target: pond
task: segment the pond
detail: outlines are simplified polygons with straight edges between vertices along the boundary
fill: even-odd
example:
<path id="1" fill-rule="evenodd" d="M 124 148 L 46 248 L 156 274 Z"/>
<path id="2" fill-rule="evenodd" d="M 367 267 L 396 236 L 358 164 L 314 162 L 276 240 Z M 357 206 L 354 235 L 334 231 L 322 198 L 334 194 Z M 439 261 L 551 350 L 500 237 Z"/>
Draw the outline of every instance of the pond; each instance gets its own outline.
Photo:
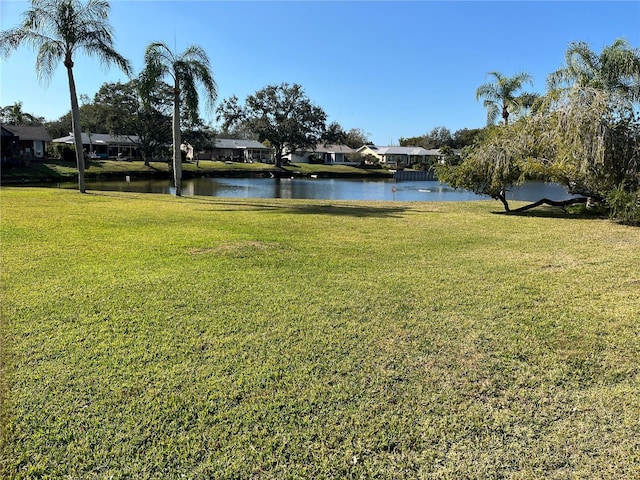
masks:
<path id="1" fill-rule="evenodd" d="M 188 179 L 183 181 L 183 196 L 204 196 L 246 198 L 272 198 L 340 200 L 397 201 L 462 201 L 485 200 L 490 197 L 478 195 L 468 191 L 454 189 L 437 181 L 417 181 L 397 182 L 392 179 L 324 179 L 302 178 L 204 178 Z M 119 191 L 153 193 L 175 193 L 170 180 L 144 180 L 110 181 L 86 181 L 87 190 Z M 540 182 L 529 182 L 510 191 L 507 199 L 512 200 L 535 201 L 545 197 L 555 200 L 572 198 L 560 185 Z M 76 183 L 57 184 L 61 188 L 78 188 Z"/>

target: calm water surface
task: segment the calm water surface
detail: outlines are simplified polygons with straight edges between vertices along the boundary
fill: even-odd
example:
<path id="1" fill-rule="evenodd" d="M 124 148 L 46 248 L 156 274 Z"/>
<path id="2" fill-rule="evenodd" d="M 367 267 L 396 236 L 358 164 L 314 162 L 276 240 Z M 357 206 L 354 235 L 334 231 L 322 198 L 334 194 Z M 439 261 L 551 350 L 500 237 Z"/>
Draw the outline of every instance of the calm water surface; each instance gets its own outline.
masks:
<path id="1" fill-rule="evenodd" d="M 462 201 L 485 200 L 489 198 L 466 191 L 453 189 L 447 185 L 434 181 L 397 182 L 392 179 L 321 179 L 299 178 L 288 179 L 268 178 L 199 178 L 183 180 L 183 195 L 188 196 L 192 195 L 237 198 L 276 198 L 299 199 L 354 200 L 387 201 Z M 122 191 L 152 193 L 175 193 L 170 180 L 133 180 L 129 182 L 123 181 L 86 181 L 87 190 Z M 535 201 L 545 197 L 556 201 L 572 197 L 559 185 L 540 182 L 531 182 L 514 189 L 507 197 L 512 200 Z M 58 184 L 62 188 L 78 188 L 74 183 Z"/>

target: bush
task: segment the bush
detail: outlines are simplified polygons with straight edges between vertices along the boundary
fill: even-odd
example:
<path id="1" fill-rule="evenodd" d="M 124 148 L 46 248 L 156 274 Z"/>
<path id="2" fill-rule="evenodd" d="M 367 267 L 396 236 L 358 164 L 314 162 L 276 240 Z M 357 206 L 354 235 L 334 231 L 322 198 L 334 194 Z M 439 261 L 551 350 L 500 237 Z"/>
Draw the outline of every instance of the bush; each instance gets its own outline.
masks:
<path id="1" fill-rule="evenodd" d="M 59 154 L 61 159 L 65 161 L 72 162 L 76 160 L 75 149 L 66 145 L 59 149 Z"/>
<path id="2" fill-rule="evenodd" d="M 610 208 L 610 217 L 619 221 L 622 223 L 632 225 L 640 225 L 640 189 L 635 192 L 626 191 L 623 186 L 620 186 L 608 193 L 606 200 Z"/>

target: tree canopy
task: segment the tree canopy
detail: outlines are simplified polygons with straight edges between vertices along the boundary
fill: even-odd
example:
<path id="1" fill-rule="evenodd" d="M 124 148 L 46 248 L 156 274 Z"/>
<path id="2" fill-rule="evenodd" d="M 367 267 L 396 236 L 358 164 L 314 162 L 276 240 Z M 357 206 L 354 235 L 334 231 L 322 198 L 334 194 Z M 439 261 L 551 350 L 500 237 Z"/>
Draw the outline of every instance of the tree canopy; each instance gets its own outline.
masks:
<path id="1" fill-rule="evenodd" d="M 634 102 L 640 102 L 640 51 L 630 46 L 625 39 L 617 39 L 609 46 L 605 46 L 600 54 L 595 53 L 586 42 L 571 42 L 565 53 L 565 65 L 548 76 L 547 85 L 550 92 L 555 93 L 569 90 L 574 87 L 581 88 L 593 88 L 619 94 Z"/>
<path id="2" fill-rule="evenodd" d="M 524 72 L 518 74 L 512 77 L 508 77 L 494 71 L 487 74 L 495 79 L 493 82 L 488 82 L 478 87 L 476 91 L 476 100 L 483 99 L 483 104 L 487 111 L 487 124 L 490 125 L 494 124 L 498 117 L 501 117 L 505 125 L 508 125 L 510 115 L 518 115 L 532 106 L 536 96 L 531 93 L 521 92 L 519 96 L 517 93 L 521 91 L 524 84 L 532 84 L 532 78 L 528 73 Z"/>
<path id="3" fill-rule="evenodd" d="M 22 102 L 17 102 L 11 105 L 0 108 L 0 123 L 11 125 L 42 125 L 44 121 L 43 117 L 38 117 L 30 113 L 24 112 L 22 108 Z"/>
<path id="4" fill-rule="evenodd" d="M 243 125 L 250 131 L 256 134 L 260 142 L 268 141 L 272 147 L 278 168 L 282 163 L 282 159 L 285 154 L 308 148 L 313 147 L 321 141 L 325 132 L 326 114 L 322 109 L 311 102 L 300 85 L 283 83 L 279 85 L 269 85 L 246 98 L 244 105 L 239 105 L 237 97 L 233 96 L 223 101 L 218 110 L 218 118 L 223 120 L 222 129 L 228 129 L 236 125 Z"/>

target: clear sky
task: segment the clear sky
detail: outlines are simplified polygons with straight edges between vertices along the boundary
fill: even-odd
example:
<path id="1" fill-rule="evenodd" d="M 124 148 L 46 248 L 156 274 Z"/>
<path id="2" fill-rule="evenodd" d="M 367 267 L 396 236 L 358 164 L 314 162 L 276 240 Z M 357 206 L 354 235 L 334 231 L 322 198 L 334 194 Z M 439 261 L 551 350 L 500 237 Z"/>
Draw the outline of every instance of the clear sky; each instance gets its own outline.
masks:
<path id="1" fill-rule="evenodd" d="M 475 98 L 475 89 L 487 80 L 489 70 L 511 76 L 524 70 L 535 78 L 532 90 L 543 93 L 547 75 L 563 65 L 563 55 L 571 41 L 585 41 L 597 52 L 617 38 L 624 38 L 635 48 L 640 48 L 640 1 L 544 1 L 527 2 L 505 1 L 449 1 L 377 2 L 357 1 L 290 2 L 111 0 L 110 22 L 115 33 L 115 48 L 132 62 L 136 74 L 142 69 L 144 49 L 151 41 L 162 41 L 182 52 L 189 43 L 202 46 L 210 57 L 221 100 L 235 93 L 241 100 L 269 84 L 300 83 L 311 100 L 326 111 L 329 121 L 338 121 L 345 129 L 360 128 L 369 134 L 370 139 L 379 145 L 397 144 L 399 137 L 417 136 L 443 125 L 453 131 L 484 126 L 487 112 Z M 35 74 L 35 52 L 25 45 L 0 63 L 0 105 L 7 106 L 21 100 L 24 111 L 53 121 L 70 110 L 65 69 L 61 64 L 48 86 L 39 83 Z M 114 67 L 104 72 L 96 58 L 77 56 L 75 72 L 78 94 L 93 96 L 104 82 L 127 81 L 126 77 Z M 29 6 L 26 1 L 0 0 L 0 29 L 18 26 L 22 12 Z M 202 112 L 204 118 L 215 124 L 215 115 Z"/>

